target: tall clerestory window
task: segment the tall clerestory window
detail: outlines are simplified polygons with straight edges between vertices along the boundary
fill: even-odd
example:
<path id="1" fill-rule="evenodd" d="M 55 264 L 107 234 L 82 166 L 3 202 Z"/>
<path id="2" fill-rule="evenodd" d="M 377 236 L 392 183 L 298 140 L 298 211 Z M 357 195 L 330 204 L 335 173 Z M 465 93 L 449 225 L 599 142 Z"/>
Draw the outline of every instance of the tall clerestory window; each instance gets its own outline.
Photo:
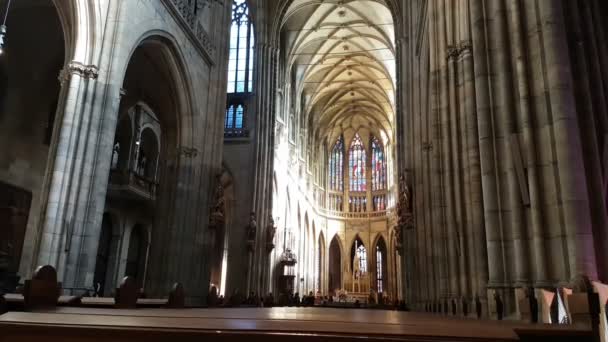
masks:
<path id="1" fill-rule="evenodd" d="M 343 185 L 344 173 L 344 144 L 343 139 L 341 136 L 335 144 L 331 154 L 329 169 L 330 179 L 330 190 L 337 191 L 343 191 L 344 189 Z"/>
<path id="2" fill-rule="evenodd" d="M 232 24 L 231 31 L 228 74 L 228 93 L 248 93 L 253 91 L 254 45 L 255 40 L 253 30 L 253 25 L 249 16 L 249 11 L 246 0 L 234 0 L 233 5 Z"/>
<path id="3" fill-rule="evenodd" d="M 349 154 L 349 166 L 350 188 L 350 192 L 366 192 L 366 153 L 364 145 L 359 135 L 360 134 L 356 134 L 351 144 Z"/>
<path id="4" fill-rule="evenodd" d="M 387 173 L 386 160 L 384 154 L 384 150 L 382 145 L 380 141 L 375 137 L 373 137 L 371 142 L 372 150 L 372 191 L 378 191 L 386 189 L 387 181 Z"/>
<path id="5" fill-rule="evenodd" d="M 226 107 L 224 133 L 225 138 L 231 138 L 248 137 L 247 125 L 248 99 L 253 91 L 254 65 L 254 53 L 255 55 L 253 24 L 249 15 L 249 10 L 246 0 L 234 0 L 233 5 L 228 68 L 227 91 L 227 103 Z"/>

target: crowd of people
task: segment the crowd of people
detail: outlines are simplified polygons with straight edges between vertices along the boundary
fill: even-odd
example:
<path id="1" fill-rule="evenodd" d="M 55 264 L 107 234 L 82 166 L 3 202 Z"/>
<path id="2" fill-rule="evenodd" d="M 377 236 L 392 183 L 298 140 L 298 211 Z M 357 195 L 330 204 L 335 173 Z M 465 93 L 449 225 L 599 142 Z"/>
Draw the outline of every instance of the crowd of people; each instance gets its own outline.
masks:
<path id="1" fill-rule="evenodd" d="M 339 305 L 338 301 L 335 301 L 333 296 L 324 296 L 319 293 L 315 294 L 311 291 L 306 295 L 300 296 L 299 292 L 293 293 L 281 293 L 276 300 L 274 295 L 269 293 L 263 297 L 254 292 L 250 292 L 248 296 L 244 296 L 239 289 L 235 289 L 231 295 L 227 297 L 218 294 L 217 287 L 212 286 L 207 297 L 207 305 L 210 307 L 326 307 Z M 398 310 L 407 311 L 404 301 L 391 301 L 380 293 L 377 298 L 370 295 L 367 304 L 368 307 L 372 306 Z M 362 305 L 358 300 L 354 302 L 354 307 L 362 307 Z"/>

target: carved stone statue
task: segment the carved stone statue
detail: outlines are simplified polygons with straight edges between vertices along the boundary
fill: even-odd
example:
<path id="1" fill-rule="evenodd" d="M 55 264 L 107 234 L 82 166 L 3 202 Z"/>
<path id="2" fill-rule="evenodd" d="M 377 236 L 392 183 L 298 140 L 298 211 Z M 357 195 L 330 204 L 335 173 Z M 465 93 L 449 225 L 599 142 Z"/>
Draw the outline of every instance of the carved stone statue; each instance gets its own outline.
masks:
<path id="1" fill-rule="evenodd" d="M 276 233 L 277 227 L 275 226 L 275 222 L 272 216 L 273 215 L 269 215 L 269 222 L 267 226 L 267 244 L 270 248 L 271 245 L 274 249 L 274 238 Z"/>
<path id="2" fill-rule="evenodd" d="M 216 179 L 216 188 L 214 196 L 214 205 L 211 210 L 209 228 L 218 228 L 222 227 L 225 221 L 225 202 L 223 186 L 221 182 L 221 177 L 219 174 Z"/>
<path id="3" fill-rule="evenodd" d="M 413 217 L 412 196 L 410 188 L 408 185 L 404 175 L 401 175 L 399 181 L 399 196 L 397 206 L 397 212 L 398 224 L 400 228 L 405 229 L 413 228 Z"/>
<path id="4" fill-rule="evenodd" d="M 143 150 L 141 150 L 139 158 L 138 168 L 138 172 L 139 176 L 145 176 L 145 172 L 147 165 L 147 159 L 145 154 Z"/>
<path id="5" fill-rule="evenodd" d="M 111 169 L 113 169 L 114 170 L 118 168 L 118 164 L 120 152 L 120 142 L 116 142 L 113 148 L 112 159 L 111 165 Z"/>
<path id="6" fill-rule="evenodd" d="M 248 225 L 247 228 L 247 240 L 251 242 L 255 240 L 256 236 L 257 226 L 256 216 L 254 212 L 251 212 L 250 216 L 250 220 Z"/>
<path id="7" fill-rule="evenodd" d="M 399 186 L 399 200 L 400 204 L 405 212 L 407 212 L 411 213 L 412 209 L 411 196 L 411 192 L 404 175 L 400 175 Z"/>

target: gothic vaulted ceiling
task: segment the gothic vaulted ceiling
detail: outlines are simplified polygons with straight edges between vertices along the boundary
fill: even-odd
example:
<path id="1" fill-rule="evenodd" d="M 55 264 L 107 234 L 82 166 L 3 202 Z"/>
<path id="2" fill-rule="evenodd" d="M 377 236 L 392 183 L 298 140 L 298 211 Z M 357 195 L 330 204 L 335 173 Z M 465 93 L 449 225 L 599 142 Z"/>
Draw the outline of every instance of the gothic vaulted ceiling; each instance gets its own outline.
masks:
<path id="1" fill-rule="evenodd" d="M 350 128 L 356 131 L 362 127 L 367 127 L 372 132 L 382 136 L 384 140 L 391 139 L 395 113 L 395 56 L 394 27 L 391 13 L 382 0 L 294 0 L 287 12 L 282 23 L 282 37 L 292 81 L 296 86 L 298 104 L 309 126 L 313 129 L 317 137 L 333 139 L 342 132 Z"/>

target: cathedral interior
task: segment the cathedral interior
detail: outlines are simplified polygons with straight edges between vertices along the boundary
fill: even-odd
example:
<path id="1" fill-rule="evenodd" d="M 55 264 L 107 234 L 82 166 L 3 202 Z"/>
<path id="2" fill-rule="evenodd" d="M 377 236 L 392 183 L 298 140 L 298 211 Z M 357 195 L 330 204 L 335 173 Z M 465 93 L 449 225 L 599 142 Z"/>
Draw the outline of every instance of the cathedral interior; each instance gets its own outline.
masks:
<path id="1" fill-rule="evenodd" d="M 266 331 L 268 341 L 290 336 L 303 341 L 348 339 L 354 333 L 377 340 L 608 341 L 608 2 L 593 0 L 0 0 L 0 315 L 0 326 L 15 340 L 36 341 L 46 335 L 51 340 L 143 340 L 142 325 L 162 341 L 168 331 L 212 337 L 215 330 L 235 341 Z M 145 321 L 149 309 L 121 310 L 154 306 L 187 307 L 196 323 L 188 323 L 171 311 L 151 311 L 167 320 Z M 86 315 L 109 320 L 102 335 L 74 332 L 62 325 L 67 319 L 93 332 Z M 34 307 L 41 299 L 56 310 L 39 317 Z M 114 323 L 122 315 L 144 321 Z M 210 317 L 244 324 L 217 325 Z M 305 335 L 288 335 L 281 322 Z M 250 323 L 265 316 L 269 326 Z M 421 329 L 410 337 L 408 323 Z M 304 314 L 328 326 L 312 325 Z"/>

